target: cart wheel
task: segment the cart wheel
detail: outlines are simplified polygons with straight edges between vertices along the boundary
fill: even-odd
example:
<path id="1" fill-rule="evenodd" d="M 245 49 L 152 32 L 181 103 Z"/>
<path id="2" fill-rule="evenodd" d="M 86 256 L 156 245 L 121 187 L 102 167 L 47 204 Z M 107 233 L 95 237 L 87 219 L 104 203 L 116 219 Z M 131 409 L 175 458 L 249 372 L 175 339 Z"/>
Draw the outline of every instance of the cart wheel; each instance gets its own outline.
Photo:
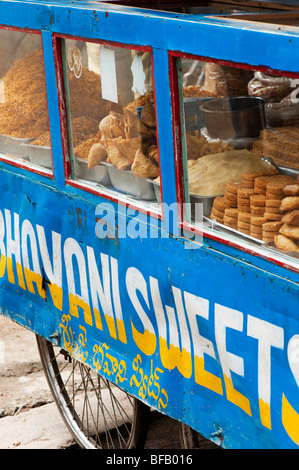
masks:
<path id="1" fill-rule="evenodd" d="M 143 448 L 146 441 L 149 423 L 150 408 L 138 400 L 122 390 L 98 374 L 87 366 L 70 357 L 68 353 L 59 347 L 55 346 L 44 338 L 36 335 L 41 360 L 48 383 L 59 410 L 69 430 L 80 447 L 89 449 L 93 448 L 110 449 L 126 449 Z"/>
<path id="2" fill-rule="evenodd" d="M 218 445 L 206 438 L 186 424 L 179 422 L 179 431 L 181 446 L 181 448 L 186 449 L 219 449 Z"/>

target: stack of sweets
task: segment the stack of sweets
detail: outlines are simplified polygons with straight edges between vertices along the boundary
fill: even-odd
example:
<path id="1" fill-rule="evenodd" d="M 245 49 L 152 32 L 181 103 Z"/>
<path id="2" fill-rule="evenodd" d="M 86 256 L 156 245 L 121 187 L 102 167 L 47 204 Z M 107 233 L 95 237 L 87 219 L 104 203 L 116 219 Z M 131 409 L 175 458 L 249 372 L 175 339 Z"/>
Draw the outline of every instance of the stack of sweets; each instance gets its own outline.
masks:
<path id="1" fill-rule="evenodd" d="M 264 216 L 251 216 L 250 233 L 251 236 L 260 240 L 263 240 L 263 227 L 267 220 Z"/>
<path id="2" fill-rule="evenodd" d="M 264 241 L 270 243 L 274 242 L 274 237 L 278 234 L 280 229 L 282 225 L 282 221 L 267 221 L 267 222 L 263 224 L 262 239 Z"/>
<path id="3" fill-rule="evenodd" d="M 246 187 L 240 187 L 237 192 L 237 197 L 238 219 L 238 231 L 246 235 L 250 235 L 250 219 L 251 215 L 250 204 L 250 198 L 254 193 L 254 189 Z"/>
<path id="4" fill-rule="evenodd" d="M 237 208 L 237 192 L 240 187 L 241 187 L 241 183 L 235 182 L 227 182 L 225 186 L 224 196 L 224 200 L 227 205 L 232 208 Z"/>
<path id="5" fill-rule="evenodd" d="M 223 221 L 224 225 L 237 230 L 238 228 L 237 221 L 238 223 L 238 210 L 239 209 L 230 207 L 231 208 L 226 208 L 225 211 Z"/>
<path id="6" fill-rule="evenodd" d="M 224 197 L 220 196 L 216 196 L 214 200 L 212 209 L 210 217 L 215 220 L 219 223 L 223 224 L 224 222 L 223 217 L 224 219 L 224 212 L 226 208 L 231 207 L 225 202 Z"/>
<path id="7" fill-rule="evenodd" d="M 224 197 L 224 201 L 227 207 L 224 214 L 223 220 L 223 224 L 229 227 L 237 230 L 237 216 L 238 212 L 237 207 L 237 193 L 238 189 L 241 185 L 241 183 L 235 182 L 227 182 L 225 188 Z"/>
<path id="8" fill-rule="evenodd" d="M 245 187 L 254 189 L 255 178 L 263 176 L 271 176 L 278 175 L 279 171 L 274 168 L 272 168 L 268 170 L 262 170 L 255 172 L 247 172 L 242 174 L 242 186 Z"/>
<path id="9" fill-rule="evenodd" d="M 250 172 L 242 174 L 242 182 L 228 182 L 225 187 L 224 197 L 216 197 L 211 214 L 211 218 L 229 227 L 236 229 L 242 233 L 266 242 L 273 242 L 282 225 L 282 221 L 283 211 L 280 206 L 282 200 L 285 196 L 284 190 L 285 186 L 295 182 L 291 176 L 279 174 L 276 169 L 255 172 Z M 298 190 L 298 201 L 299 199 L 299 188 Z"/>

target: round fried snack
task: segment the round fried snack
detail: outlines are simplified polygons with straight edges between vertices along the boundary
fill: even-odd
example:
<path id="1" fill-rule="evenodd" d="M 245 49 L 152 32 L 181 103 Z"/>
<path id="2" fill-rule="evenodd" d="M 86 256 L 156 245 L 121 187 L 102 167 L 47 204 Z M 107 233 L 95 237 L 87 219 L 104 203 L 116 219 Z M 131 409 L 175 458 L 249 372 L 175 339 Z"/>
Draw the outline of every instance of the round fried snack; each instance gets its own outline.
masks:
<path id="1" fill-rule="evenodd" d="M 254 191 L 254 189 L 248 188 L 242 188 L 242 187 L 237 190 L 238 199 L 239 198 L 248 198 L 253 195 L 255 194 Z"/>
<path id="2" fill-rule="evenodd" d="M 265 195 L 261 195 L 253 194 L 255 195 L 251 195 L 250 199 L 250 203 L 251 205 L 257 207 L 255 206 L 263 207 L 265 206 L 267 199 Z"/>
<path id="3" fill-rule="evenodd" d="M 276 213 L 265 212 L 264 215 L 265 218 L 269 220 L 273 220 L 280 221 L 282 217 L 282 214 Z"/>
<path id="4" fill-rule="evenodd" d="M 238 212 L 240 211 L 236 208 L 226 208 L 224 212 L 226 216 L 233 218 L 237 218 L 238 216 Z"/>
<path id="5" fill-rule="evenodd" d="M 216 196 L 213 203 L 213 207 L 214 207 L 218 210 L 224 212 L 226 208 L 230 207 L 226 204 L 226 203 L 223 196 Z"/>
<path id="6" fill-rule="evenodd" d="M 224 214 L 223 221 L 225 225 L 228 224 L 236 225 L 237 227 L 237 218 L 235 217 L 230 217 L 226 215 L 225 216 Z"/>
<path id="7" fill-rule="evenodd" d="M 238 189 L 241 187 L 241 183 L 237 182 L 236 182 L 231 181 L 226 183 L 225 190 L 226 190 L 230 193 L 237 194 Z"/>
<path id="8" fill-rule="evenodd" d="M 249 231 L 250 231 L 250 224 L 245 222 L 239 221 L 238 219 L 237 227 L 238 225 L 238 229 L 245 229 Z"/>
<path id="9" fill-rule="evenodd" d="M 215 208 L 214 205 L 212 210 L 214 215 L 222 219 L 223 219 L 224 213 L 224 212 L 217 209 L 216 210 L 216 206 Z"/>
<path id="10" fill-rule="evenodd" d="M 265 206 L 266 208 L 271 207 L 276 208 L 280 208 L 281 203 L 281 199 L 266 199 L 266 203 Z"/>
<path id="11" fill-rule="evenodd" d="M 254 225 L 260 226 L 267 222 L 268 221 L 266 217 L 258 217 L 258 216 L 256 217 L 252 216 L 251 219 L 251 224 Z"/>
<path id="12" fill-rule="evenodd" d="M 251 222 L 251 213 L 239 211 L 238 214 L 238 220 L 249 223 Z"/>

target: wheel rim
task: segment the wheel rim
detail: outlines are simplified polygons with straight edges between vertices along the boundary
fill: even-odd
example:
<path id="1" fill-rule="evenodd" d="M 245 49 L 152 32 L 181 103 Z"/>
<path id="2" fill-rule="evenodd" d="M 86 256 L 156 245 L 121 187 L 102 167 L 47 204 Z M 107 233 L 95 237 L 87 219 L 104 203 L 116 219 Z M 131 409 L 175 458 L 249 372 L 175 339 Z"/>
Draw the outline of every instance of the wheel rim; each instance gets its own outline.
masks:
<path id="1" fill-rule="evenodd" d="M 119 448 L 123 449 L 130 448 L 142 448 L 146 441 L 149 419 L 149 408 L 145 405 L 122 390 L 84 364 L 70 357 L 67 352 L 55 346 L 44 338 L 37 336 L 37 342 L 40 355 L 46 377 L 55 401 L 62 416 L 67 426 L 77 443 L 83 448 L 114 449 Z"/>

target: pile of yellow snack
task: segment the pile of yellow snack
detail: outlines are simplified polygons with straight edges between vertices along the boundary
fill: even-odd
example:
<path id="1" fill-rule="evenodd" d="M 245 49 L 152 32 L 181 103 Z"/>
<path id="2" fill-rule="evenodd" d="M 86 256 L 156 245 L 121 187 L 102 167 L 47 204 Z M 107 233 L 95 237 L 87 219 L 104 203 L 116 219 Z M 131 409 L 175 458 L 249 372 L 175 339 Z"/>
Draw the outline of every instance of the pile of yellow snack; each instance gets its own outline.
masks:
<path id="1" fill-rule="evenodd" d="M 299 186 L 291 176 L 279 174 L 277 169 L 243 173 L 241 182 L 226 182 L 224 196 L 215 197 L 210 217 L 217 222 L 257 239 L 270 243 L 274 242 L 278 249 L 290 251 L 299 251 Z"/>

